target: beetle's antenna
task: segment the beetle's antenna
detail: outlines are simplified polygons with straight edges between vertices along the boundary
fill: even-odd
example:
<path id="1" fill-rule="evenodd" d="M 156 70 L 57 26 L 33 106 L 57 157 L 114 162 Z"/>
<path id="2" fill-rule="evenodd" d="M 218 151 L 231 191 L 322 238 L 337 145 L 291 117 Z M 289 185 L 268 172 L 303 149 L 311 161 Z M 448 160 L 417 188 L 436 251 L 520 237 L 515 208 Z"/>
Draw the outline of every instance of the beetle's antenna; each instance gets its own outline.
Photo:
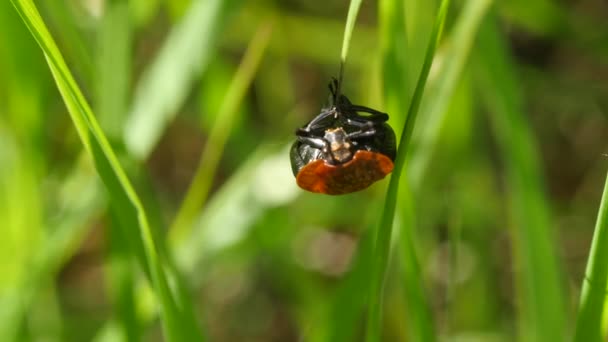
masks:
<path id="1" fill-rule="evenodd" d="M 343 73 L 345 62 L 343 58 L 340 63 L 339 73 L 338 76 L 336 94 L 336 98 L 339 98 L 341 94 L 341 89 L 343 78 Z"/>
<path id="2" fill-rule="evenodd" d="M 340 101 L 341 91 L 341 87 L 343 78 L 344 60 L 341 60 L 340 65 L 338 77 L 337 79 L 333 77 L 332 78 L 329 84 L 329 89 L 332 96 L 333 104 L 333 105 L 337 106 L 338 105 Z"/>
<path id="3" fill-rule="evenodd" d="M 329 91 L 330 89 L 331 99 L 332 103 L 330 104 L 333 106 L 337 105 L 337 79 L 333 77 L 332 76 L 331 80 L 328 85 Z"/>

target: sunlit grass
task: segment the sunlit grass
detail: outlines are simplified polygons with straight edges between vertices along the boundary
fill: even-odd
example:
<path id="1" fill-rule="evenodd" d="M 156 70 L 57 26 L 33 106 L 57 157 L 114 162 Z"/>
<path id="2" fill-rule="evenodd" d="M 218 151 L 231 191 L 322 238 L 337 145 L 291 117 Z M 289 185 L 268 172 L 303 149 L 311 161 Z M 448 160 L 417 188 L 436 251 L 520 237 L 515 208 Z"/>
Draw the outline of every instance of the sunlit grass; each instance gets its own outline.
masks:
<path id="1" fill-rule="evenodd" d="M 27 0 L 15 0 L 13 5 L 40 46 L 47 60 L 51 71 L 85 149 L 93 160 L 98 173 L 105 185 L 110 197 L 112 213 L 116 225 L 120 225 L 120 240 L 126 239 L 132 254 L 138 256 L 156 291 L 160 305 L 166 340 L 177 341 L 202 338 L 193 317 L 193 312 L 188 312 L 177 306 L 179 301 L 169 287 L 169 278 L 153 233 L 142 203 L 132 186 L 87 102 L 72 75 L 53 39 L 33 3 Z"/>
<path id="2" fill-rule="evenodd" d="M 217 0 L 52 1 L 13 0 L 0 4 L 0 227 L 0 341 L 130 341 L 135 340 L 200 341 L 399 341 L 476 340 L 592 341 L 606 338 L 606 193 L 599 204 L 605 173 L 606 87 L 601 81 L 606 51 L 601 38 L 607 27 L 592 14 L 600 9 L 543 0 L 500 2 L 490 0 L 442 1 L 360 1 L 345 2 L 295 1 L 253 3 Z M 288 147 L 293 141 L 293 129 L 318 114 L 327 96 L 326 83 L 341 69 L 345 90 L 353 101 L 387 112 L 401 143 L 392 177 L 359 193 L 335 197 L 308 194 L 298 189 L 289 170 Z"/>
<path id="3" fill-rule="evenodd" d="M 518 89 L 512 63 L 505 50 L 504 43 L 498 32 L 493 17 L 481 28 L 479 43 L 480 48 L 476 58 L 481 90 L 484 101 L 490 110 L 492 125 L 505 161 L 509 211 L 513 216 L 514 226 L 511 232 L 513 237 L 513 254 L 519 271 L 516 276 L 519 299 L 519 333 L 522 338 L 530 338 L 534 340 L 551 341 L 563 340 L 566 332 L 564 328 L 565 311 L 560 272 L 552 230 L 551 216 L 542 173 L 538 164 L 537 147 L 523 113 L 522 95 Z"/>
<path id="4" fill-rule="evenodd" d="M 381 340 L 381 327 L 383 287 L 390 253 L 392 231 L 400 179 L 406 161 L 409 145 L 416 121 L 416 119 L 435 53 L 441 37 L 450 1 L 445 0 L 441 2 L 425 56 L 420 74 L 409 107 L 403 130 L 399 139 L 398 150 L 395 162 L 395 166 L 391 177 L 375 242 L 371 277 L 366 338 L 368 342 Z M 418 337 L 429 339 L 424 332 Z M 394 73 L 399 71 L 387 69 L 386 73 Z M 422 303 L 418 301 L 411 301 L 412 305 Z M 421 322 L 421 325 L 429 326 L 429 322 Z M 407 81 L 401 81 L 401 85 L 406 85 Z M 420 331 L 430 331 L 427 327 Z M 415 284 L 415 280 L 411 280 L 411 284 Z M 421 307 L 421 311 L 426 310 Z M 402 87 L 402 91 L 406 88 Z"/>
<path id="5" fill-rule="evenodd" d="M 603 339 L 603 324 L 602 319 L 606 301 L 606 290 L 608 286 L 608 262 L 607 264 L 608 254 L 608 177 L 603 192 L 603 193 L 598 215 L 592 244 L 589 255 L 584 279 L 583 280 L 580 303 L 575 333 L 574 337 L 574 341 L 598 341 Z"/>

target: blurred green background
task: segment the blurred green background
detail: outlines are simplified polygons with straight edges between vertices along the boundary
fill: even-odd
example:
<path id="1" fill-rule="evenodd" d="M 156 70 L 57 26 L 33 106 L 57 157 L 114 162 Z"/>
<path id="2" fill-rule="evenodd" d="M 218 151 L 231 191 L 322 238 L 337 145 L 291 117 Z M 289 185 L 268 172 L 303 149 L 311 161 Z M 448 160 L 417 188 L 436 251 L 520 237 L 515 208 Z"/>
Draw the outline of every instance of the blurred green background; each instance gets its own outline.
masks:
<path id="1" fill-rule="evenodd" d="M 306 193 L 296 187 L 287 157 L 294 130 L 315 116 L 327 101 L 329 78 L 337 75 L 348 2 L 307 0 L 256 1 L 208 0 L 37 0 L 36 4 L 142 201 L 169 267 L 182 277 L 168 285 L 185 288 L 199 325 L 208 341 L 362 341 L 373 237 L 382 209 L 387 180 L 356 194 L 334 197 Z M 409 248 L 399 237 L 411 237 L 436 335 L 443 340 L 481 341 L 544 340 L 533 334 L 539 317 L 550 317 L 556 335 L 565 338 L 573 333 L 576 309 L 608 161 L 608 3 L 600 1 L 513 0 L 509 1 L 463 0 L 452 3 L 444 36 L 436 55 L 412 141 L 405 178 L 411 198 L 398 205 L 392 257 L 385 286 L 383 333 L 385 341 L 415 340 L 410 334 L 416 313 L 408 312 Z M 156 299 L 134 251 L 120 229 L 110 199 L 80 141 L 42 53 L 9 1 L 0 4 L 0 341 L 163 341 Z M 388 1 L 364 1 L 355 27 L 345 71 L 343 90 L 353 102 L 387 111 L 398 135 L 406 116 L 398 103 L 409 102 L 439 2 L 424 0 Z"/>

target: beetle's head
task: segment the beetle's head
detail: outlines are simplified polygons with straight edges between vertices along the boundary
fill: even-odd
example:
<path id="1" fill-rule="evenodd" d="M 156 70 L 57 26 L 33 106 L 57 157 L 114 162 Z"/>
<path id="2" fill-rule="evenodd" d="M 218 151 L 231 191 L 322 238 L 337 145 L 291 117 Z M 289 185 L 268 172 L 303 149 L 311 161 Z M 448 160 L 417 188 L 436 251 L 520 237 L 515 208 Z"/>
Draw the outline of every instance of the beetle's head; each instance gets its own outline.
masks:
<path id="1" fill-rule="evenodd" d="M 324 139 L 329 143 L 329 151 L 326 151 L 330 158 L 330 162 L 344 163 L 351 159 L 353 154 L 351 150 L 352 144 L 346 132 L 343 128 L 340 127 L 332 129 L 329 129 L 325 131 Z"/>

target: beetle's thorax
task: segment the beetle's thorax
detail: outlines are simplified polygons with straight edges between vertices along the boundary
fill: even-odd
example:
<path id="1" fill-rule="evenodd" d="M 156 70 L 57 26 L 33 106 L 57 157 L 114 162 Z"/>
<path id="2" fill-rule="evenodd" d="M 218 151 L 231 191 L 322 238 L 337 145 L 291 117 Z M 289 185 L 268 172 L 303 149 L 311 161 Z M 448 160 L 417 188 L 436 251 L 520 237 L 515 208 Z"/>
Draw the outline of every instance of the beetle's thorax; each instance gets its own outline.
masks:
<path id="1" fill-rule="evenodd" d="M 349 161 L 352 157 L 352 153 L 351 149 L 352 145 L 349 139 L 347 134 L 343 128 L 339 127 L 334 129 L 329 129 L 325 131 L 324 139 L 329 143 L 329 153 L 331 161 L 335 162 L 342 163 Z"/>

